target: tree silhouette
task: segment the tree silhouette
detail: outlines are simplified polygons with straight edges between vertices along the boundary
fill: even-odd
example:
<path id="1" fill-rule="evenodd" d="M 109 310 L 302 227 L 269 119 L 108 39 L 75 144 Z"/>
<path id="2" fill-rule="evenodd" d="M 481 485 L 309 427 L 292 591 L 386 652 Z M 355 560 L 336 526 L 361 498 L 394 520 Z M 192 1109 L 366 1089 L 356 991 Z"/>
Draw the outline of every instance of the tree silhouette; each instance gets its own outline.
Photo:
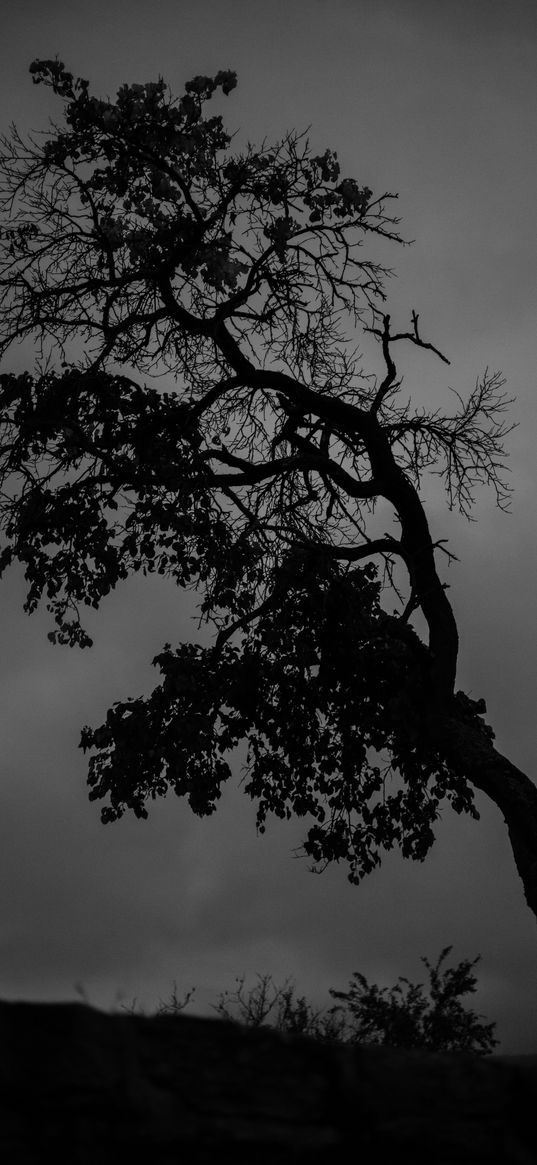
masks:
<path id="1" fill-rule="evenodd" d="M 247 744 L 245 791 L 255 801 L 261 832 L 268 814 L 308 817 L 304 849 L 318 867 L 343 859 L 356 883 L 393 846 L 422 861 L 434 841 L 433 827 L 443 800 L 475 817 L 474 787 L 486 793 L 503 813 L 528 903 L 537 912 L 537 791 L 529 778 L 495 750 L 483 702 L 456 691 L 457 624 L 437 564 L 437 552 L 451 553 L 431 535 L 418 489 L 428 471 L 442 476 L 449 504 L 468 514 L 476 486 L 491 485 L 501 508 L 509 495 L 502 475 L 507 401 L 500 374 L 487 372 L 451 413 L 414 407 L 404 395 L 394 356 L 410 344 L 428 360 L 447 360 L 422 334 L 416 311 L 401 331 L 385 310 L 385 268 L 368 257 L 371 242 L 402 243 L 389 192 L 380 196 L 341 173 L 335 152 L 313 153 L 304 135 L 290 133 L 278 144 L 234 153 L 220 116 L 207 116 L 206 106 L 218 90 L 227 95 L 237 83 L 233 72 L 194 78 L 176 100 L 163 82 L 121 87 L 115 101 L 98 99 L 57 60 L 32 63 L 33 82 L 49 85 L 63 103 L 63 120 L 45 135 L 24 137 L 14 128 L 3 141 L 1 163 L 0 351 L 22 341 L 34 344 L 33 372 L 1 375 L 1 569 L 22 562 L 28 584 L 26 611 L 45 601 L 56 623 L 52 641 L 84 647 L 91 643 L 80 616 L 133 571 L 157 572 L 201 593 L 201 616 L 215 629 L 211 646 L 166 644 L 154 660 L 162 678 L 150 696 L 114 704 L 101 727 L 83 729 L 81 745 L 90 750 L 90 798 L 103 800 L 102 821 L 115 821 L 127 808 L 145 818 L 149 801 L 171 789 L 202 816 L 213 812 L 230 772 L 228 754 L 240 741 Z M 378 377 L 363 371 L 355 342 L 362 328 L 377 340 L 382 371 Z M 419 612 L 425 632 L 422 638 L 411 621 Z"/>

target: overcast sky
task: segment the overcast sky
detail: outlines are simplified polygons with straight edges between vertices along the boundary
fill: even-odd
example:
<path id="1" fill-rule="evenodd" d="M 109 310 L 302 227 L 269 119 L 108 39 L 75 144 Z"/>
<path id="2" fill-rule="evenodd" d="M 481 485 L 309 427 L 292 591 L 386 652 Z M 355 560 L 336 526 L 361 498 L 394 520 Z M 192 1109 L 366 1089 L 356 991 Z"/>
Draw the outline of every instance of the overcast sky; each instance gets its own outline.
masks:
<path id="1" fill-rule="evenodd" d="M 32 58 L 59 55 L 73 72 L 88 78 L 100 96 L 113 95 L 122 82 L 147 82 L 162 74 L 177 92 L 192 75 L 234 68 L 240 85 L 225 103 L 225 123 L 253 142 L 310 126 L 314 147 L 337 149 L 344 172 L 376 191 L 398 191 L 403 234 L 415 244 L 386 256 L 398 272 L 389 289 L 392 314 L 405 327 L 412 307 L 421 312 L 422 331 L 452 359 L 449 370 L 428 353 L 407 354 L 405 387 L 420 401 L 450 405 L 449 385 L 466 394 L 486 367 L 503 370 L 518 427 L 509 440 L 513 502 L 510 516 L 499 513 L 488 495 L 479 496 L 472 524 L 448 513 L 435 489 L 423 489 L 435 537 L 447 536 L 460 561 L 446 574 L 461 633 L 459 687 L 486 698 L 499 749 L 533 777 L 535 760 L 536 606 L 536 188 L 537 6 L 530 0 L 274 0 L 64 0 L 3 0 L 0 57 L 1 123 L 40 128 L 56 110 L 48 91 L 32 86 L 27 70 Z M 0 711 L 3 766 L 0 823 L 0 995 L 5 998 L 68 999 L 82 983 L 92 1003 L 107 1007 L 135 996 L 149 1008 L 169 996 L 174 979 L 180 991 L 197 983 L 200 1011 L 240 974 L 271 973 L 278 982 L 288 976 L 318 1005 L 327 1001 L 328 987 L 345 987 L 354 969 L 385 985 L 402 975 L 423 980 L 420 954 L 433 958 L 450 943 L 454 961 L 482 954 L 475 1007 L 497 1022 L 504 1052 L 537 1050 L 537 924 L 525 904 L 500 812 L 479 795 L 480 823 L 444 811 L 435 848 L 422 866 L 393 855 L 358 888 L 348 885 L 343 868 L 315 877 L 293 853 L 301 838 L 300 827 L 276 823 L 256 839 L 253 807 L 236 786 L 228 790 L 215 817 L 200 821 L 177 799 L 159 802 L 146 823 L 129 819 L 104 827 L 85 789 L 86 762 L 77 745 L 82 724 L 99 724 L 113 700 L 149 691 L 158 678 L 149 663 L 165 641 L 196 637 L 192 603 L 162 580 L 136 580 L 117 591 L 88 622 L 96 637 L 91 653 L 49 646 L 47 615 L 24 616 L 21 577 L 15 570 L 1 583 Z M 21 367 L 16 351 L 2 370 Z"/>

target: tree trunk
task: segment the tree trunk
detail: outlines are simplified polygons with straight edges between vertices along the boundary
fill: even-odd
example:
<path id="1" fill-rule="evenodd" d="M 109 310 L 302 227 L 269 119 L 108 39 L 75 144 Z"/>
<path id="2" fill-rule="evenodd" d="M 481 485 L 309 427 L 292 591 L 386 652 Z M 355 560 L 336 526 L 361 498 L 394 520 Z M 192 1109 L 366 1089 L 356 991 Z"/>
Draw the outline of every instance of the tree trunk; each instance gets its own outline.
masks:
<path id="1" fill-rule="evenodd" d="M 527 775 L 496 750 L 483 725 L 477 718 L 467 720 L 463 715 L 449 714 L 439 718 L 434 733 L 435 740 L 453 770 L 464 775 L 469 781 L 487 795 L 500 809 L 506 822 L 517 869 L 521 878 L 527 903 L 537 918 L 537 788 Z"/>

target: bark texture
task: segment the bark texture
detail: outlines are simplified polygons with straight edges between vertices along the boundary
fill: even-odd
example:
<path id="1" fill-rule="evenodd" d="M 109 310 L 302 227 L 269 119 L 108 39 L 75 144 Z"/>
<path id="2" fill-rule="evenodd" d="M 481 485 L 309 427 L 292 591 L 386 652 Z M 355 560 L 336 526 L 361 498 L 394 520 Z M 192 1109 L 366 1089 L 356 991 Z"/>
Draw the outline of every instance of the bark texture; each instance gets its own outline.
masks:
<path id="1" fill-rule="evenodd" d="M 236 1165 L 294 1165 L 321 1162 L 383 1160 L 412 1165 L 477 1165 L 499 1160 L 506 1165 L 524 1165 L 537 1160 L 537 1134 L 534 1117 L 537 1094 L 537 1057 L 482 1059 L 358 1046 L 354 1049 L 281 1035 L 268 1029 L 247 1029 L 215 1020 L 181 1016 L 152 1018 L 105 1014 L 79 1004 L 0 1003 L 0 1148 L 3 1160 L 21 1165 L 37 1165 L 48 1159 L 73 1165 L 113 1165 L 147 1159 L 154 1165 L 232 1161 Z"/>

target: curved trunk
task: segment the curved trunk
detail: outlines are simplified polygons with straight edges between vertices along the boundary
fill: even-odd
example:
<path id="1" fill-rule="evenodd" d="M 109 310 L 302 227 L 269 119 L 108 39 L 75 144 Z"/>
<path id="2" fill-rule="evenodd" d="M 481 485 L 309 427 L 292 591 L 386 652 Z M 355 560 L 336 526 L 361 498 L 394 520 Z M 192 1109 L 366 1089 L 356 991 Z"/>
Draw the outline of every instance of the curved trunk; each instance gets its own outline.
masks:
<path id="1" fill-rule="evenodd" d="M 471 721 L 455 714 L 447 714 L 437 721 L 434 732 L 435 741 L 452 768 L 463 775 L 493 801 L 503 814 L 507 827 L 517 869 L 522 881 L 527 904 L 537 918 L 537 786 L 519 769 L 496 749 L 477 720 Z"/>

